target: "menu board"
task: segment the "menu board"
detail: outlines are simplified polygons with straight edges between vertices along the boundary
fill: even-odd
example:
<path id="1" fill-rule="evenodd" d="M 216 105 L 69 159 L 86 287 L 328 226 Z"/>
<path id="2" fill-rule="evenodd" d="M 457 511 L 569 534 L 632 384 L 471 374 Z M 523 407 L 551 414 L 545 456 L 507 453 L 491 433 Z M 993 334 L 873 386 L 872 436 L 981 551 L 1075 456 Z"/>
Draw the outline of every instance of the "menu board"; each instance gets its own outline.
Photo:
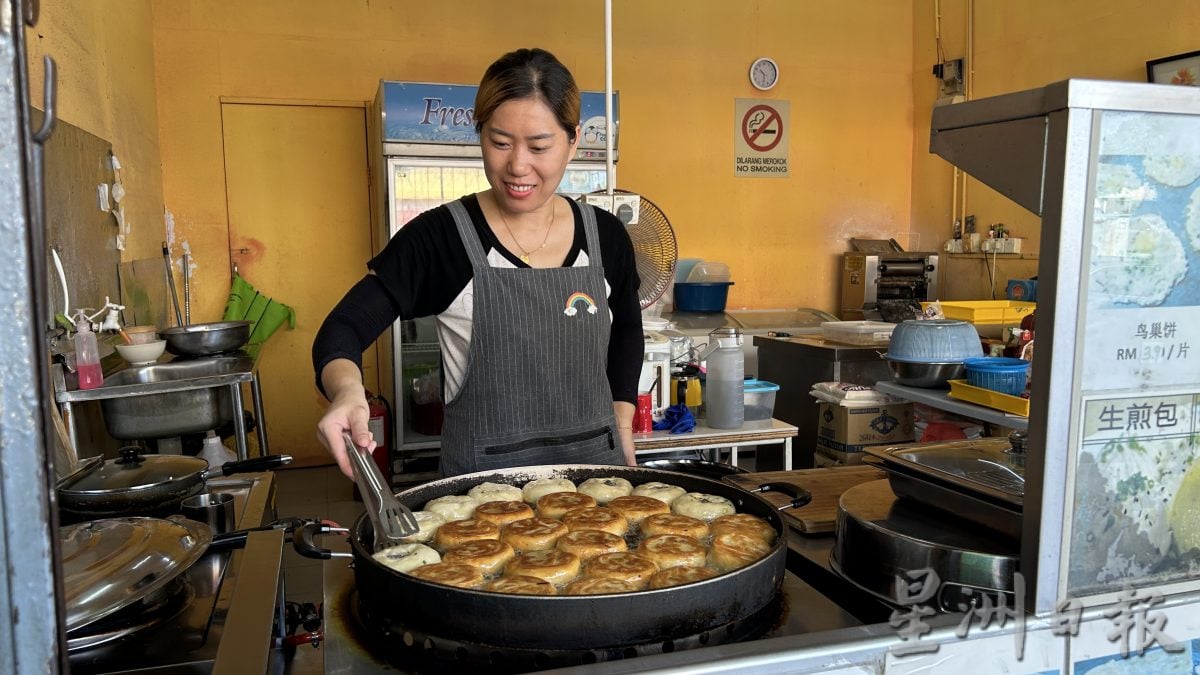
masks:
<path id="1" fill-rule="evenodd" d="M 1105 111 L 1098 114 L 1090 225 L 1084 251 L 1083 308 L 1079 442 L 1073 474 L 1073 507 L 1067 515 L 1067 596 L 1079 597 L 1116 592 L 1127 586 L 1158 586 L 1200 575 L 1200 453 L 1197 409 L 1200 404 L 1200 120 L 1193 116 Z"/>

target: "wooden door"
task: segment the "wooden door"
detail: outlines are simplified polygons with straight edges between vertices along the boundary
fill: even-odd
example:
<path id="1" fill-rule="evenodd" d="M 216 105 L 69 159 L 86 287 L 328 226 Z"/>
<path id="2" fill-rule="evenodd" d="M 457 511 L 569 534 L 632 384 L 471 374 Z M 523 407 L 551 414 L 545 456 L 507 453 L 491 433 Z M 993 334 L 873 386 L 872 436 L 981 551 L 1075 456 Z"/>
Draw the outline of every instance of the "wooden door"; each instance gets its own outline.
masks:
<path id="1" fill-rule="evenodd" d="M 222 116 L 231 257 L 240 274 L 259 291 L 296 309 L 296 329 L 280 328 L 262 347 L 259 365 L 270 451 L 294 455 L 296 466 L 327 464 L 331 459 L 316 438 L 316 425 L 327 404 L 316 388 L 311 365 L 311 345 L 322 320 L 341 297 L 365 272 L 371 249 L 365 108 L 348 106 L 223 103 Z M 375 349 L 364 354 L 364 374 L 368 389 L 379 391 Z"/>

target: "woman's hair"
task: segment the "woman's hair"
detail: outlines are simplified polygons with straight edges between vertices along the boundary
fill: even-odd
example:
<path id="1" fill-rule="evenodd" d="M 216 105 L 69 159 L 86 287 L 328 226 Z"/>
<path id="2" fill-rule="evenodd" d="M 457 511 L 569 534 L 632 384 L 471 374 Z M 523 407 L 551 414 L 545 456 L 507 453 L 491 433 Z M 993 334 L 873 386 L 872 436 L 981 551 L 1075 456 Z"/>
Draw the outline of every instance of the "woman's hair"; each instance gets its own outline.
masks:
<path id="1" fill-rule="evenodd" d="M 579 90 L 571 73 L 553 54 L 541 49 L 518 49 L 504 55 L 489 66 L 478 87 L 474 110 L 476 132 L 481 134 L 483 125 L 489 120 L 500 105 L 511 100 L 540 99 L 552 110 L 559 124 L 567 133 L 568 139 L 573 143 L 580 120 Z"/>

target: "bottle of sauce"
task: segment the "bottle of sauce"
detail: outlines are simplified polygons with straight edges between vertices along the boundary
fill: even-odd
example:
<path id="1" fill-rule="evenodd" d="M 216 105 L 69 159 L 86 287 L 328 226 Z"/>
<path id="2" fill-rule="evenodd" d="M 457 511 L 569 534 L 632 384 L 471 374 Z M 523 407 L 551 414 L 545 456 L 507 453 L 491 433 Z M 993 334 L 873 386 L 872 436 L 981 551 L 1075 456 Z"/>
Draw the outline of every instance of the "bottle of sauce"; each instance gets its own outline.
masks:
<path id="1" fill-rule="evenodd" d="M 80 390 L 87 390 L 97 388 L 103 384 L 103 374 L 100 360 L 97 340 L 94 332 L 92 332 L 90 322 L 81 309 L 75 321 L 77 332 L 73 339 L 75 349 L 76 369 Z"/>

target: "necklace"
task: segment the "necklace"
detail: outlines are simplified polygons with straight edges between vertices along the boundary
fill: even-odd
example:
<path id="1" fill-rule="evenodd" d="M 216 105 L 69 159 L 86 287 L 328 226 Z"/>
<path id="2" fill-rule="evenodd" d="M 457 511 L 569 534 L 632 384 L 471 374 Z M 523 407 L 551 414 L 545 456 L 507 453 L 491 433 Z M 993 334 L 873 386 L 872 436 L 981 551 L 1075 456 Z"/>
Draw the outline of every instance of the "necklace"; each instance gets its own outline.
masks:
<path id="1" fill-rule="evenodd" d="M 531 250 L 526 250 L 519 241 L 511 229 L 501 208 L 497 205 L 497 210 L 505 227 L 511 238 L 521 252 L 519 259 L 526 264 L 530 264 L 530 258 L 532 254 L 543 249 L 546 245 L 548 241 L 548 237 L 551 230 L 555 214 L 555 204 L 551 204 L 549 220 L 547 222 L 545 235 L 540 246 Z"/>

